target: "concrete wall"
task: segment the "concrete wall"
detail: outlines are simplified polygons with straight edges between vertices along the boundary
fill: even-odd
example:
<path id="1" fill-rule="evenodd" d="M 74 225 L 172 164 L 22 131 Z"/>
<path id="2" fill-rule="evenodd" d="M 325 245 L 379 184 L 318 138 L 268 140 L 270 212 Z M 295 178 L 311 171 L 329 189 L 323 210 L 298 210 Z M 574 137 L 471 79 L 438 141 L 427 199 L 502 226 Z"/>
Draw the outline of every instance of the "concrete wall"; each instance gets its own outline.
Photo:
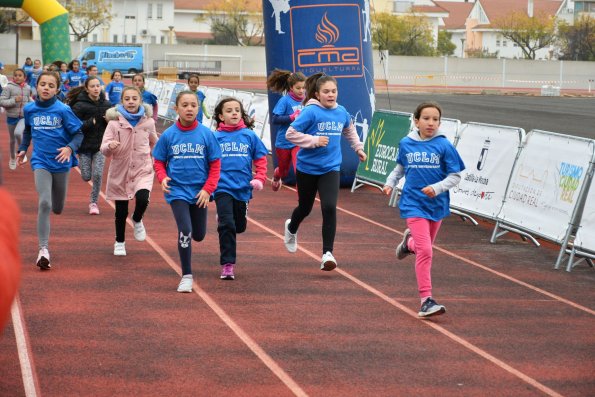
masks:
<path id="1" fill-rule="evenodd" d="M 374 54 L 375 79 L 386 81 L 392 85 L 460 87 L 512 88 L 538 88 L 547 84 L 558 86 L 564 89 L 588 90 L 590 80 L 595 90 L 595 62 L 557 61 L 531 61 L 527 60 L 456 58 L 390 56 L 386 63 L 381 62 L 380 55 L 377 50 Z M 223 75 L 239 76 L 240 62 L 237 56 L 241 56 L 241 66 L 242 78 L 265 77 L 266 72 L 265 51 L 264 47 L 242 47 L 230 46 L 145 44 L 145 63 L 147 71 L 151 68 L 154 60 L 194 58 L 188 55 L 172 55 L 176 54 L 187 54 L 221 56 Z M 15 63 L 16 37 L 11 34 L 0 34 L 0 60 L 6 64 Z M 19 40 L 19 65 L 23 65 L 25 57 L 41 58 L 41 45 L 39 41 L 27 40 Z M 77 55 L 90 43 L 78 42 L 71 42 L 73 56 Z"/>

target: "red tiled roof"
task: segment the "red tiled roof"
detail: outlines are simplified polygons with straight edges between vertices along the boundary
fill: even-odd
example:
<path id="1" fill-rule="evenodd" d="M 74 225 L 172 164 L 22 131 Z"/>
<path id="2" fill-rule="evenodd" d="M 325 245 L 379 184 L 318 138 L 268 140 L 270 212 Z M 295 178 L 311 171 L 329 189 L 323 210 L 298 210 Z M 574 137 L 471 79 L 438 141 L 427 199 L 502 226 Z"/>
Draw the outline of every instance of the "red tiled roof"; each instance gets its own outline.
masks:
<path id="1" fill-rule="evenodd" d="M 444 18 L 443 19 L 445 25 L 440 28 L 449 29 L 465 29 L 465 24 L 466 20 L 470 13 L 475 3 L 464 3 L 441 1 L 435 1 L 435 4 L 449 12 L 449 16 Z"/>
<path id="2" fill-rule="evenodd" d="M 480 3 L 488 18 L 491 21 L 501 18 L 514 11 L 522 11 L 527 12 L 528 0 L 476 0 Z M 562 0 L 534 0 L 534 16 L 543 13 L 548 15 L 555 16 L 562 3 Z"/>
<path id="3" fill-rule="evenodd" d="M 174 0 L 174 9 L 193 10 L 202 10 L 206 9 L 209 4 L 213 3 L 213 0 Z"/>
<path id="4" fill-rule="evenodd" d="M 430 5 L 420 5 L 418 6 L 414 6 L 413 5 L 412 10 L 417 13 L 447 13 L 447 11 L 443 8 L 437 5 L 432 6 Z"/>

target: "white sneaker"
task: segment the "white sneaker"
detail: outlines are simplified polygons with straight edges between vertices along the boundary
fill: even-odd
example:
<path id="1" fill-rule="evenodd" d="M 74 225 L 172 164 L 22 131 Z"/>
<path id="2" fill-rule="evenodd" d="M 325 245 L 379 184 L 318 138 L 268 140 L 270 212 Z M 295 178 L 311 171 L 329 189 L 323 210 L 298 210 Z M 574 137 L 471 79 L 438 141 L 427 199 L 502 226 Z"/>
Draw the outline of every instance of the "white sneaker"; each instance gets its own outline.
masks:
<path id="1" fill-rule="evenodd" d="M 331 271 L 337 267 L 337 263 L 334 257 L 330 251 L 328 251 L 322 256 L 321 263 L 321 270 L 326 271 Z"/>
<path id="2" fill-rule="evenodd" d="M 125 242 L 115 242 L 114 247 L 114 255 L 117 256 L 126 256 Z"/>
<path id="3" fill-rule="evenodd" d="M 26 154 L 25 154 L 22 160 L 22 164 L 25 164 L 28 160 L 28 158 Z"/>
<path id="4" fill-rule="evenodd" d="M 15 170 L 17 166 L 17 160 L 15 159 L 10 159 L 9 162 L 9 169 L 11 170 Z"/>
<path id="5" fill-rule="evenodd" d="M 183 275 L 177 289 L 177 292 L 184 293 L 188 293 L 192 292 L 193 278 L 194 277 L 191 274 L 187 275 Z"/>
<path id="6" fill-rule="evenodd" d="M 47 270 L 51 269 L 50 258 L 49 252 L 47 248 L 47 247 L 44 246 L 39 249 L 38 257 L 37 258 L 36 265 L 42 270 Z"/>
<path id="7" fill-rule="evenodd" d="M 143 222 L 142 221 L 138 222 L 133 221 L 134 229 L 134 236 L 137 241 L 144 241 L 146 237 L 146 231 Z"/>
<path id="8" fill-rule="evenodd" d="M 286 248 L 289 252 L 294 253 L 297 251 L 297 233 L 293 234 L 289 231 L 288 227 L 291 221 L 291 219 L 287 219 L 285 222 L 284 235 L 284 241 Z"/>

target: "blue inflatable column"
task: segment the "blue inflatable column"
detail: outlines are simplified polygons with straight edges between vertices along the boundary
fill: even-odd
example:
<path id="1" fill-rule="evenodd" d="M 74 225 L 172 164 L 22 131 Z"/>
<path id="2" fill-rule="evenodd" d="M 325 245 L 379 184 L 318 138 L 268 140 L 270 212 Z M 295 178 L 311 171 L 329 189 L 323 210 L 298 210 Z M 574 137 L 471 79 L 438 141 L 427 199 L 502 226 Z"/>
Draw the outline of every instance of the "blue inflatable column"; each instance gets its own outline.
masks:
<path id="1" fill-rule="evenodd" d="M 329 0 L 325 1 L 301 0 L 263 0 L 263 12 L 265 33 L 267 74 L 277 68 L 295 72 L 300 71 L 307 76 L 320 72 L 334 76 L 338 82 L 338 102 L 348 110 L 362 140 L 367 136 L 367 132 L 374 110 L 375 96 L 370 19 L 370 0 Z M 341 170 L 341 186 L 348 186 L 352 184 L 359 161 L 357 156 L 343 138 L 342 144 L 343 162 Z M 281 96 L 269 92 L 269 107 L 270 113 Z M 271 140 L 273 147 L 273 158 L 276 166 L 277 160 L 274 151 L 274 145 L 277 128 L 271 124 Z"/>

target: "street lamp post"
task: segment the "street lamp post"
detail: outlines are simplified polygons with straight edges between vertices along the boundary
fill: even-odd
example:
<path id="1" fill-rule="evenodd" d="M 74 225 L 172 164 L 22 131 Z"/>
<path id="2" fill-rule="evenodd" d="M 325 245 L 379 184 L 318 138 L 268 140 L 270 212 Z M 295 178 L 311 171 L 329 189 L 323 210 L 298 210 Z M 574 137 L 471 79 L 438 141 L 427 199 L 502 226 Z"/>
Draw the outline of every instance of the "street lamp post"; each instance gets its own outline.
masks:
<path id="1" fill-rule="evenodd" d="M 464 38 L 459 39 L 461 40 L 461 58 L 464 58 L 465 56 L 465 43 L 466 39 Z"/>

